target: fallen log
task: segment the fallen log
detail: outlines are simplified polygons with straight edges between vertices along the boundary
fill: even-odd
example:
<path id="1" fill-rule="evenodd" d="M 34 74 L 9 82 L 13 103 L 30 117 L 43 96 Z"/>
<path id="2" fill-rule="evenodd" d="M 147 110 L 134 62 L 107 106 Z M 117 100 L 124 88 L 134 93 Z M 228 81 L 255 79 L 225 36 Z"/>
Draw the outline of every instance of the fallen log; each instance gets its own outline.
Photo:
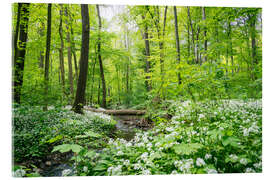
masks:
<path id="1" fill-rule="evenodd" d="M 84 108 L 87 110 L 89 110 L 95 112 L 100 112 L 111 115 L 143 115 L 147 112 L 143 110 L 132 110 L 128 109 L 116 110 L 112 110 L 98 109 L 87 107 Z"/>

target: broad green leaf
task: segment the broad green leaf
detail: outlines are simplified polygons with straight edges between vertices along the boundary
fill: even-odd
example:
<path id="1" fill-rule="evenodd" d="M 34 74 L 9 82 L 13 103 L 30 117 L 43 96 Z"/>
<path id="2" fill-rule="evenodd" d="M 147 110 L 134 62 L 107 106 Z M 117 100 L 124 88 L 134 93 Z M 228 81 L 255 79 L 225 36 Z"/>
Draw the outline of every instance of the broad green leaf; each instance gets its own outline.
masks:
<path id="1" fill-rule="evenodd" d="M 191 154 L 195 152 L 198 152 L 196 151 L 204 146 L 198 143 L 192 143 L 188 144 L 182 143 L 180 144 L 178 144 L 173 147 L 174 151 L 178 154 L 183 154 L 187 155 Z"/>

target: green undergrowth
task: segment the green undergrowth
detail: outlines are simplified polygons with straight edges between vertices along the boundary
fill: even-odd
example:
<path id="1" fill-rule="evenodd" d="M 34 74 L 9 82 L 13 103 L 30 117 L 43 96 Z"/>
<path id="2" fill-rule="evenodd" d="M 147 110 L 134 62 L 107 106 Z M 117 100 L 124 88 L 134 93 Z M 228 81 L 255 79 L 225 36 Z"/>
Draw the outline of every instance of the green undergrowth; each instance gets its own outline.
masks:
<path id="1" fill-rule="evenodd" d="M 247 173 L 262 172 L 262 104 L 260 100 L 249 100 L 245 101 L 239 100 L 225 100 L 221 101 L 210 101 L 197 103 L 191 102 L 171 102 L 168 110 L 173 116 L 170 121 L 159 119 L 157 124 L 152 130 L 137 132 L 136 136 L 130 142 L 123 139 L 110 139 L 108 145 L 99 153 L 82 147 L 75 156 L 70 160 L 75 164 L 76 170 L 76 175 L 84 176 L 87 175 L 139 175 L 162 174 L 181 174 L 185 173 L 192 174 L 217 173 Z M 65 147 L 57 146 L 54 150 L 58 150 Z"/>
<path id="2" fill-rule="evenodd" d="M 90 112 L 86 111 L 84 115 L 77 114 L 67 109 L 50 107 L 48 111 L 43 111 L 41 107 L 38 106 L 14 105 L 13 110 L 13 146 L 14 162 L 21 162 L 32 159 L 44 159 L 47 155 L 51 153 L 53 146 L 61 144 L 75 144 L 84 145 L 84 147 L 95 148 L 101 148 L 105 146 L 105 141 L 115 127 L 116 122 L 109 116 L 103 114 Z"/>

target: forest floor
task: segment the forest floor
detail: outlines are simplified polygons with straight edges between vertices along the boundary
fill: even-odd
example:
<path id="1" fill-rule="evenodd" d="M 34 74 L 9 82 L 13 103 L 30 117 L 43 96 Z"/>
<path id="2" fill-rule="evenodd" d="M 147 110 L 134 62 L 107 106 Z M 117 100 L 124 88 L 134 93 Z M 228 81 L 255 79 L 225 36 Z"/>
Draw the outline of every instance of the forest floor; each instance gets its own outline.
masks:
<path id="1" fill-rule="evenodd" d="M 23 162 L 25 157 L 29 159 L 42 159 L 43 167 L 36 167 L 29 170 L 29 163 L 27 167 L 17 166 L 14 170 L 15 176 L 20 176 L 17 172 L 24 172 L 23 176 L 66 176 L 77 175 L 81 176 L 100 175 L 130 175 L 199 173 L 221 173 L 262 172 L 262 113 L 261 100 L 223 100 L 225 101 L 191 102 L 173 102 L 165 112 L 172 115 L 172 119 L 167 119 L 157 116 L 151 120 L 156 125 L 149 129 L 136 129 L 136 124 L 128 123 L 124 120 L 101 113 L 86 111 L 84 115 L 75 114 L 69 110 L 53 109 L 48 112 L 42 112 L 38 109 L 29 109 L 25 107 L 14 109 L 14 121 L 32 121 L 36 118 L 44 120 L 38 124 L 33 123 L 34 128 L 26 136 L 24 130 L 28 130 L 31 124 L 15 130 L 14 142 L 15 160 Z M 59 161 L 47 160 L 51 156 L 53 160 L 57 157 L 67 157 Z M 35 134 L 38 140 L 36 144 L 31 141 Z M 47 129 L 51 124 L 54 128 Z M 25 143 L 22 149 L 21 143 Z M 42 137 L 37 135 L 43 133 Z M 38 154 L 33 157 L 34 153 Z"/>

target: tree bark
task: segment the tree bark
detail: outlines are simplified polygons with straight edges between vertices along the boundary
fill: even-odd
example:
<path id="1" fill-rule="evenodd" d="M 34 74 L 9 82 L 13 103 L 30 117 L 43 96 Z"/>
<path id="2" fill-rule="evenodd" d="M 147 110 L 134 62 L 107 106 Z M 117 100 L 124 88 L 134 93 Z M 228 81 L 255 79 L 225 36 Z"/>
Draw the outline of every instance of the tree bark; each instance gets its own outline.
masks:
<path id="1" fill-rule="evenodd" d="M 18 31 L 19 35 L 17 35 L 15 31 L 14 44 L 14 69 L 13 90 L 14 102 L 21 104 L 21 90 L 23 82 L 24 62 L 25 61 L 26 47 L 28 31 L 29 12 L 29 8 L 30 4 L 28 3 L 19 3 L 20 8 L 17 8 L 21 11 L 18 15 L 19 20 L 17 20 L 17 23 L 18 27 L 16 27 L 16 31 Z M 17 41 L 18 37 L 19 36 L 19 42 L 17 45 Z M 19 14 L 23 13 L 23 16 L 19 15 Z"/>
<path id="2" fill-rule="evenodd" d="M 89 30 L 90 32 L 89 23 L 89 18 L 88 5 L 86 4 L 82 4 L 81 6 L 82 26 L 82 41 L 81 52 L 80 69 L 79 76 L 78 80 L 77 87 L 76 95 L 72 110 L 77 113 L 83 113 L 83 111 L 82 109 L 85 102 L 85 93 L 87 77 L 88 67 L 89 46 Z"/>
<path id="3" fill-rule="evenodd" d="M 60 43 L 59 54 L 60 68 L 61 74 L 62 90 L 64 95 L 66 95 L 65 88 L 65 76 L 64 59 L 64 55 L 63 53 L 64 49 L 63 32 L 62 24 L 63 24 L 62 20 L 63 12 L 63 6 L 64 5 L 60 4 L 60 20 L 59 29 Z"/>
<path id="4" fill-rule="evenodd" d="M 174 13 L 175 29 L 175 33 L 176 43 L 177 59 L 178 67 L 180 64 L 181 59 L 180 54 L 180 44 L 179 40 L 178 27 L 177 13 L 177 9 L 175 5 L 174 7 Z M 177 72 L 178 82 L 179 86 L 181 83 L 181 76 L 180 72 Z M 180 71 L 180 68 L 177 68 L 178 71 Z"/>
<path id="5" fill-rule="evenodd" d="M 97 48 L 99 62 L 100 68 L 100 74 L 102 82 L 102 90 L 103 94 L 102 105 L 103 108 L 106 108 L 106 84 L 105 79 L 103 66 L 102 62 L 101 53 L 101 38 L 100 36 L 102 24 L 101 23 L 101 19 L 99 9 L 99 5 L 96 5 L 98 17 L 99 24 L 98 41 L 98 50 Z"/>
<path id="6" fill-rule="evenodd" d="M 148 92 L 151 91 L 152 87 L 151 88 L 151 83 L 150 76 L 147 74 L 150 73 L 150 69 L 151 67 L 149 59 L 150 57 L 150 47 L 149 43 L 148 30 L 148 26 L 145 22 L 144 27 L 144 32 L 143 36 L 145 44 L 145 49 L 146 61 L 146 65 L 145 72 L 147 73 L 145 82 L 146 88 Z M 145 16 L 141 14 L 143 21 L 145 20 Z"/>
<path id="7" fill-rule="evenodd" d="M 51 10 L 52 4 L 48 4 L 48 9 L 47 26 L 47 30 L 46 47 L 45 63 L 45 67 L 44 82 L 45 87 L 44 100 L 44 110 L 47 110 L 48 102 L 48 96 L 49 80 L 49 63 L 50 51 L 51 35 Z"/>
<path id="8" fill-rule="evenodd" d="M 207 60 L 207 54 L 206 56 L 207 52 L 207 33 L 206 18 L 205 7 L 202 7 L 203 20 L 205 24 L 204 25 L 204 52 L 205 50 L 204 55 L 204 62 L 208 61 Z"/>
<path id="9" fill-rule="evenodd" d="M 193 56 L 194 56 L 192 61 L 193 61 L 194 64 L 194 58 L 196 53 L 194 52 L 196 52 L 195 49 L 194 32 L 193 25 L 191 18 L 190 11 L 190 7 L 187 7 L 188 17 L 190 25 L 191 31 L 192 42 L 193 50 Z"/>
<path id="10" fill-rule="evenodd" d="M 68 78 L 69 76 L 70 92 L 72 99 L 74 98 L 73 80 L 73 75 L 72 64 L 72 60 L 71 43 L 70 37 L 69 22 L 67 21 L 68 17 L 68 9 L 69 8 L 65 7 L 66 25 L 67 32 L 66 37 L 67 37 L 67 41 L 68 47 L 67 45 L 68 53 L 68 65 L 69 73 L 67 74 L 69 74 Z"/>
<path id="11" fill-rule="evenodd" d="M 13 60 L 15 64 L 15 54 L 17 54 L 18 44 L 17 44 L 19 33 L 20 22 L 21 16 L 21 11 L 22 3 L 18 3 L 17 15 L 17 19 L 15 33 L 13 35 L 13 51 L 14 49 L 13 54 Z"/>
<path id="12" fill-rule="evenodd" d="M 74 37 L 73 26 L 73 20 L 71 16 L 70 17 L 70 24 L 71 22 L 70 26 L 71 40 L 71 50 L 73 55 L 75 70 L 75 75 L 77 81 L 78 79 L 78 70 L 77 61 L 76 50 Z"/>

